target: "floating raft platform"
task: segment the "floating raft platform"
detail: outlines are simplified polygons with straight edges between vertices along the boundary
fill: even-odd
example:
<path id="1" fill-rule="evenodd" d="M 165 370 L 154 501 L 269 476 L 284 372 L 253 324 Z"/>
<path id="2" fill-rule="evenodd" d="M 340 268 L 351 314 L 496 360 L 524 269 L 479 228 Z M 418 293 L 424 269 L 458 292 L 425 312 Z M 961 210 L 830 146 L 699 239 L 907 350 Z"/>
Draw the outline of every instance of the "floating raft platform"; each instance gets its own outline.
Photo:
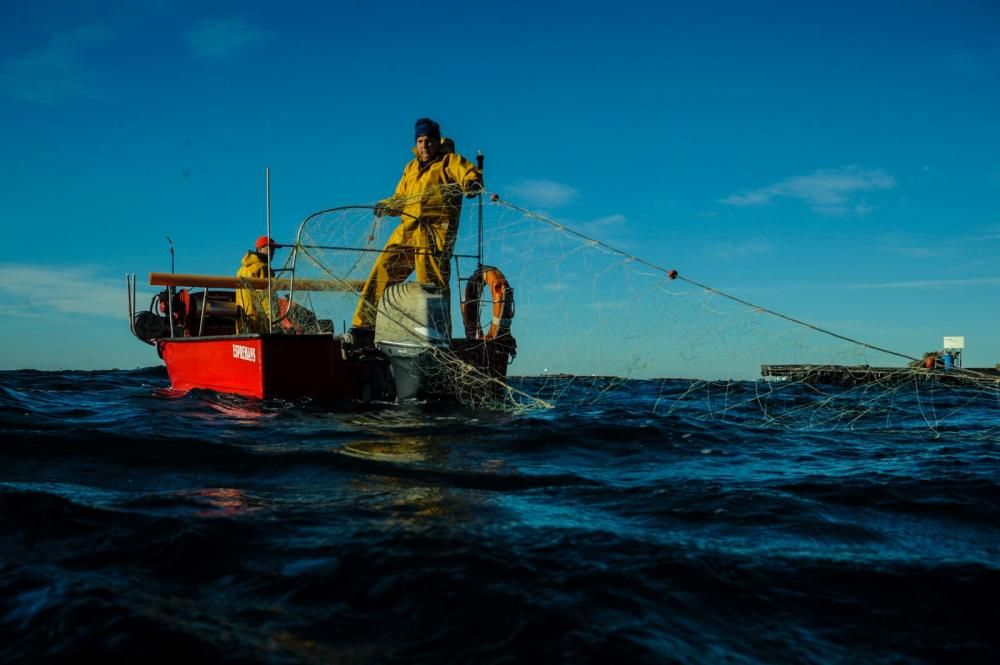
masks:
<path id="1" fill-rule="evenodd" d="M 847 386 L 882 383 L 896 384 L 930 380 L 958 384 L 1000 384 L 1000 369 L 992 368 L 938 368 L 932 369 L 908 367 L 878 367 L 863 365 L 761 365 L 761 376 L 766 379 L 808 383 Z"/>

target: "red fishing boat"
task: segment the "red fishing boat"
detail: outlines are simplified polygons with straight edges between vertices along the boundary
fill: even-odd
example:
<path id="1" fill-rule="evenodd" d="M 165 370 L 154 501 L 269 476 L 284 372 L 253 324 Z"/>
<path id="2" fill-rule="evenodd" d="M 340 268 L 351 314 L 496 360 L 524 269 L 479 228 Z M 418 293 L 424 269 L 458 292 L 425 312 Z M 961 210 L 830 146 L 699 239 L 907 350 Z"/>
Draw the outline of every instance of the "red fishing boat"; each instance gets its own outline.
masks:
<path id="1" fill-rule="evenodd" d="M 509 329 L 513 313 L 513 292 L 498 269 L 478 263 L 473 273 L 466 280 L 461 308 L 465 337 L 452 337 L 450 305 L 440 287 L 411 281 L 389 287 L 379 303 L 373 339 L 360 339 L 349 331 L 336 334 L 331 318 L 323 318 L 312 296 L 335 294 L 354 300 L 363 282 L 325 270 L 326 279 L 303 277 L 298 253 L 317 254 L 303 232 L 313 220 L 332 211 L 320 211 L 304 220 L 294 243 L 278 246 L 292 248 L 292 257 L 276 278 L 256 279 L 193 274 L 150 273 L 149 285 L 163 287 L 145 311 L 137 311 L 135 275 L 128 278 L 131 331 L 137 338 L 155 347 L 165 364 L 173 390 L 203 389 L 258 398 L 310 398 L 329 400 L 389 401 L 414 398 L 471 397 L 477 401 L 504 389 L 503 380 L 517 347 Z M 245 312 L 236 303 L 239 289 L 251 289 L 263 299 L 266 325 L 263 331 L 247 332 Z M 371 246 L 337 247 L 340 252 L 372 252 Z M 371 209 L 362 205 L 331 210 Z M 491 323 L 480 325 L 481 311 Z M 480 390 L 482 395 L 461 394 Z"/>

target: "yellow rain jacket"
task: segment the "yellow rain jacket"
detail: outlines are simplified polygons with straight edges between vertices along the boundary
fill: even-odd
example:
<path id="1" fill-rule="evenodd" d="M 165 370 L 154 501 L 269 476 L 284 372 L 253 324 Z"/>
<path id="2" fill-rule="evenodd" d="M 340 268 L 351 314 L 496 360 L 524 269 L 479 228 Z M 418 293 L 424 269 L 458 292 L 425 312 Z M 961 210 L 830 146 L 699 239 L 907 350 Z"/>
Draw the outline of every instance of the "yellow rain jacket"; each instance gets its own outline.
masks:
<path id="1" fill-rule="evenodd" d="M 393 196 L 379 203 L 388 215 L 401 217 L 400 223 L 388 240 L 384 252 L 380 253 L 365 284 L 352 324 L 361 327 L 370 327 L 374 325 L 378 302 L 386 287 L 403 282 L 413 271 L 418 282 L 434 284 L 442 288 L 446 299 L 450 303 L 450 262 L 458 230 L 463 194 L 478 192 L 482 186 L 482 175 L 477 167 L 454 151 L 454 142 L 444 137 L 438 157 L 422 167 L 418 158 L 407 164 Z"/>
<path id="2" fill-rule="evenodd" d="M 267 328 L 267 292 L 248 288 L 242 288 L 236 290 L 236 303 L 243 311 L 244 317 L 237 320 L 237 332 L 265 332 Z M 241 261 L 241 265 L 236 274 L 236 278 L 267 278 L 269 273 L 269 267 L 265 256 L 253 251 L 248 251 Z M 246 325 L 241 324 L 245 318 Z"/>

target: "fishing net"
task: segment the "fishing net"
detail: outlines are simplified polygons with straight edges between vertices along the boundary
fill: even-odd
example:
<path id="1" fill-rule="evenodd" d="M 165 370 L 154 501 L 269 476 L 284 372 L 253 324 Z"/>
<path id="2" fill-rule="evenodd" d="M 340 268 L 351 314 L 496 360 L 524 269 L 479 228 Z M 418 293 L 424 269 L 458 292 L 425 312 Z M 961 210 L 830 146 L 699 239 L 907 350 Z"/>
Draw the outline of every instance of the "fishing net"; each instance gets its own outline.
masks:
<path id="1" fill-rule="evenodd" d="M 708 419 L 729 419 L 758 426 L 827 431 L 845 428 L 972 428 L 994 438 L 1000 431 L 993 417 L 1000 405 L 998 375 L 955 368 L 846 336 L 724 292 L 684 272 L 682 266 L 660 266 L 537 213 L 487 194 L 481 208 L 478 200 L 466 200 L 451 266 L 451 335 L 465 338 L 460 301 L 480 257 L 479 215 L 483 220 L 483 263 L 500 268 L 514 292 L 515 312 L 511 328 L 517 350 L 504 377 L 481 369 L 466 356 L 436 350 L 437 362 L 426 365 L 430 382 L 472 407 L 515 411 L 570 404 L 575 406 L 628 404 L 629 411 L 647 415 L 687 414 Z M 372 206 L 348 206 L 318 213 L 304 220 L 282 276 L 328 282 L 329 288 L 291 291 L 292 305 L 285 318 L 302 331 L 317 331 L 322 324 L 340 333 L 349 327 L 362 284 L 399 219 L 374 216 Z M 495 311 L 487 293 L 476 326 L 487 329 Z"/>

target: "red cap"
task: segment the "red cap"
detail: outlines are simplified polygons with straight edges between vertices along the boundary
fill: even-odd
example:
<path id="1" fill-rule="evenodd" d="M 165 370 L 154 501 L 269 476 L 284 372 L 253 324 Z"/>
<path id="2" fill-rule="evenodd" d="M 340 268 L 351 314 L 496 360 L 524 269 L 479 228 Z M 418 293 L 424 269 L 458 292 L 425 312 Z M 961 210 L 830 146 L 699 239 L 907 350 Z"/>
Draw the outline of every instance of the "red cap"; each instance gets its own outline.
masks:
<path id="1" fill-rule="evenodd" d="M 256 241 L 255 247 L 258 251 L 268 246 L 272 247 L 276 247 L 276 243 L 271 239 L 267 236 L 260 236 Z"/>

